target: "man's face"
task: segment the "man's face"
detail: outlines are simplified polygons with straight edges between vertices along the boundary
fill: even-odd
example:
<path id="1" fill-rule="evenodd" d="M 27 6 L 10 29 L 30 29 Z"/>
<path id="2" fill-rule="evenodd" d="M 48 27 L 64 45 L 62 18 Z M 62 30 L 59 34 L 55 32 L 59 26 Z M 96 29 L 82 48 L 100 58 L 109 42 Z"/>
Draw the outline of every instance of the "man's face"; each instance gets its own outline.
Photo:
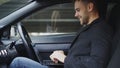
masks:
<path id="1" fill-rule="evenodd" d="M 76 1 L 74 7 L 75 5 L 75 18 L 76 16 L 79 20 L 81 25 L 89 23 L 88 22 L 89 18 L 88 14 L 89 14 L 87 9 L 87 5 L 86 5 L 81 1 Z"/>

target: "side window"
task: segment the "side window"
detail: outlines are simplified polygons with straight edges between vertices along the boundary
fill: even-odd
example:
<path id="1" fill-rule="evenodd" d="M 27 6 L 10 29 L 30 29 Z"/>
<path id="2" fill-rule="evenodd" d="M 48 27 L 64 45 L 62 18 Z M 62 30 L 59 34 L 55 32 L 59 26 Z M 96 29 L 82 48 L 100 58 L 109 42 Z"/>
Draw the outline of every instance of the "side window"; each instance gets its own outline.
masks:
<path id="1" fill-rule="evenodd" d="M 32 36 L 47 35 L 51 35 L 62 34 L 66 34 L 78 32 L 76 31 L 78 30 L 80 26 L 79 22 L 74 16 L 74 8 L 73 4 L 69 3 L 64 3 L 66 4 L 60 4 L 48 7 L 39 11 L 38 12 L 33 14 L 22 21 L 25 27 L 28 31 L 28 33 Z"/>

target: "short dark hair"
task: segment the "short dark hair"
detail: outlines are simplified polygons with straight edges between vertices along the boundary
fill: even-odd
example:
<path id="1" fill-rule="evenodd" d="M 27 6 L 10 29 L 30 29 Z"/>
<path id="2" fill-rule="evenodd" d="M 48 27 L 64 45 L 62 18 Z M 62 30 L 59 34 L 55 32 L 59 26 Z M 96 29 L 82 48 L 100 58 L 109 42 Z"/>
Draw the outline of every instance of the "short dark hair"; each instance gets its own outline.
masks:
<path id="1" fill-rule="evenodd" d="M 97 9 L 97 5 L 95 1 L 96 0 L 73 0 L 74 2 L 79 1 L 81 1 L 86 4 L 91 3 L 95 4 L 94 5 L 94 9 L 99 10 Z"/>
<path id="2" fill-rule="evenodd" d="M 94 5 L 94 9 L 98 11 L 100 16 L 105 16 L 106 15 L 107 5 L 107 0 L 73 0 L 73 2 L 80 1 L 84 2 L 85 3 L 93 3 Z"/>
<path id="3" fill-rule="evenodd" d="M 88 2 L 93 2 L 95 0 L 73 0 L 74 2 L 77 1 Z"/>

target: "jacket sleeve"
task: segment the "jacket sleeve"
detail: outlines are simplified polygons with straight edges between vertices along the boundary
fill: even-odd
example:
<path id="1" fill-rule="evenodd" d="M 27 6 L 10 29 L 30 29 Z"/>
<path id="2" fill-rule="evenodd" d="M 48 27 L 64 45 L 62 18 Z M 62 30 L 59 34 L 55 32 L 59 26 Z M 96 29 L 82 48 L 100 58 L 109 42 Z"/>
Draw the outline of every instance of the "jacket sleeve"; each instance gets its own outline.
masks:
<path id="1" fill-rule="evenodd" d="M 80 56 L 78 57 L 67 57 L 65 60 L 64 68 L 103 68 L 102 64 L 103 66 L 103 64 L 99 62 L 97 62 L 97 60 L 92 57 L 88 56 Z"/>

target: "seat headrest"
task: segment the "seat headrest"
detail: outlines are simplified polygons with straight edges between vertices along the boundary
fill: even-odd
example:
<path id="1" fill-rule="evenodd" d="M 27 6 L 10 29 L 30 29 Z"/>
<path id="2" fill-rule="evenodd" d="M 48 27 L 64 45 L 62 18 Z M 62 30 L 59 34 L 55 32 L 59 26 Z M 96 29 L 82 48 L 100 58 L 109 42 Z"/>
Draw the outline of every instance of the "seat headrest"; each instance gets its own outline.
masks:
<path id="1" fill-rule="evenodd" d="M 120 22 L 119 24 L 120 20 L 120 13 L 118 12 L 120 12 L 119 8 L 120 10 L 120 5 L 115 5 L 111 12 L 110 16 L 109 21 L 113 26 L 114 24 L 114 28 L 115 26 L 116 28 L 120 26 Z"/>

